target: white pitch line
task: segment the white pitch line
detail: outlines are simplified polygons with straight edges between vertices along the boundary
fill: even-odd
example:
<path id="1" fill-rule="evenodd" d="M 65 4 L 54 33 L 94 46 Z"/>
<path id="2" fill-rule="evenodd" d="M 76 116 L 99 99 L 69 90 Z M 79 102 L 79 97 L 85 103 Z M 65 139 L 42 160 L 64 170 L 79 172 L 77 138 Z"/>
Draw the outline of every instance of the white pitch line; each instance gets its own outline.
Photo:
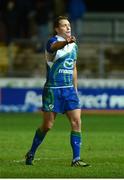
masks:
<path id="1" fill-rule="evenodd" d="M 65 160 L 62 158 L 52 157 L 54 158 L 35 158 L 34 161 L 47 160 Z M 12 160 L 12 162 L 17 163 L 25 162 L 25 159 L 20 159 L 22 160 Z"/>

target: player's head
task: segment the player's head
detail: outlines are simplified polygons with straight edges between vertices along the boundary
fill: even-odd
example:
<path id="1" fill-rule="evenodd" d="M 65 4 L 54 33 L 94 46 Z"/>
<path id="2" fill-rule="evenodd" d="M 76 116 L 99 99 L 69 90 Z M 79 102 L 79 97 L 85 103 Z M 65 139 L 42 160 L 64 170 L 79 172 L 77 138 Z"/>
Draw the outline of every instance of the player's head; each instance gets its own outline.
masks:
<path id="1" fill-rule="evenodd" d="M 71 28 L 70 23 L 67 17 L 65 16 L 60 16 L 56 18 L 54 22 L 54 28 L 55 34 L 59 35 L 65 38 L 66 40 L 66 38 L 71 36 Z"/>

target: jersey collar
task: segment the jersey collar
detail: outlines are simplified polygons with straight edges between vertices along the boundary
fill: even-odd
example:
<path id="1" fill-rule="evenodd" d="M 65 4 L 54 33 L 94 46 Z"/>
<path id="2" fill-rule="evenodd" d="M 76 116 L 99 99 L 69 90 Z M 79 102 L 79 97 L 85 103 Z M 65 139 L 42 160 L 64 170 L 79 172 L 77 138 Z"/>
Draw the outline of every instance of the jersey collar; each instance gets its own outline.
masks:
<path id="1" fill-rule="evenodd" d="M 63 36 L 56 35 L 56 36 L 59 42 L 60 41 L 65 41 L 65 38 L 61 37 Z"/>

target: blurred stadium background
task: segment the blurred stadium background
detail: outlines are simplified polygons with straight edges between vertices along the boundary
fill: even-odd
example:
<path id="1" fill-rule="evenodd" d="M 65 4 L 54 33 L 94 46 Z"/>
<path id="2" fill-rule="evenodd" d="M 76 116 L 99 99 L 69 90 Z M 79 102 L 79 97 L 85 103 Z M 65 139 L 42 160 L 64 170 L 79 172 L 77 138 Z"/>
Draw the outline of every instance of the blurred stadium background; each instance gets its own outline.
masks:
<path id="1" fill-rule="evenodd" d="M 41 99 L 36 88 L 42 88 L 44 82 L 45 76 L 44 45 L 45 42 L 52 33 L 52 23 L 54 18 L 58 15 L 68 15 L 70 18 L 77 37 L 77 42 L 79 47 L 78 66 L 79 87 L 83 89 L 80 92 L 80 97 L 82 101 L 82 109 L 101 109 L 124 110 L 124 32 L 124 10 L 121 1 L 113 1 L 110 6 L 107 1 L 100 1 L 96 0 L 92 2 L 88 0 L 82 1 L 82 11 L 80 17 L 74 19 L 73 13 L 74 13 L 72 5 L 79 10 L 80 2 L 73 0 L 63 0 L 59 1 L 51 0 L 25 0 L 0 0 L 0 86 L 1 90 L 0 103 L 0 111 L 11 111 L 14 107 L 16 112 L 16 105 L 27 104 L 37 105 Z M 29 90 L 29 95 L 27 89 L 24 92 L 24 88 L 35 88 L 34 92 Z M 28 98 L 29 102 L 25 100 L 27 94 Z M 23 91 L 19 91 L 18 87 L 23 89 Z M 14 96 L 20 97 L 15 100 Z M 37 109 L 35 106 L 33 112 Z M 11 89 L 7 88 L 11 86 Z M 36 102 L 32 104 L 34 100 Z M 31 100 L 32 96 L 33 100 Z"/>

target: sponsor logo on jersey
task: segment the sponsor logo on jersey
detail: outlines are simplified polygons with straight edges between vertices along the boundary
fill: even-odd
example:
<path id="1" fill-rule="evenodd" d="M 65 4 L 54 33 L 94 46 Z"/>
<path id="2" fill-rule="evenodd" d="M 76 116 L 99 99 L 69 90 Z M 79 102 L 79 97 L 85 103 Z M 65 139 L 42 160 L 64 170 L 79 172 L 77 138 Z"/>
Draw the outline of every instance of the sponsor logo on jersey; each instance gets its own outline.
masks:
<path id="1" fill-rule="evenodd" d="M 63 64 L 64 68 L 69 69 L 73 69 L 74 68 L 74 64 L 73 59 L 66 59 Z"/>
<path id="2" fill-rule="evenodd" d="M 64 67 L 63 69 L 59 69 L 59 73 L 63 73 L 63 74 L 73 74 L 74 63 L 72 59 L 66 59 L 63 64 Z M 65 68 L 65 69 L 64 69 Z"/>
<path id="3" fill-rule="evenodd" d="M 59 69 L 59 73 L 68 74 L 73 74 L 73 70 L 61 69 Z"/>

